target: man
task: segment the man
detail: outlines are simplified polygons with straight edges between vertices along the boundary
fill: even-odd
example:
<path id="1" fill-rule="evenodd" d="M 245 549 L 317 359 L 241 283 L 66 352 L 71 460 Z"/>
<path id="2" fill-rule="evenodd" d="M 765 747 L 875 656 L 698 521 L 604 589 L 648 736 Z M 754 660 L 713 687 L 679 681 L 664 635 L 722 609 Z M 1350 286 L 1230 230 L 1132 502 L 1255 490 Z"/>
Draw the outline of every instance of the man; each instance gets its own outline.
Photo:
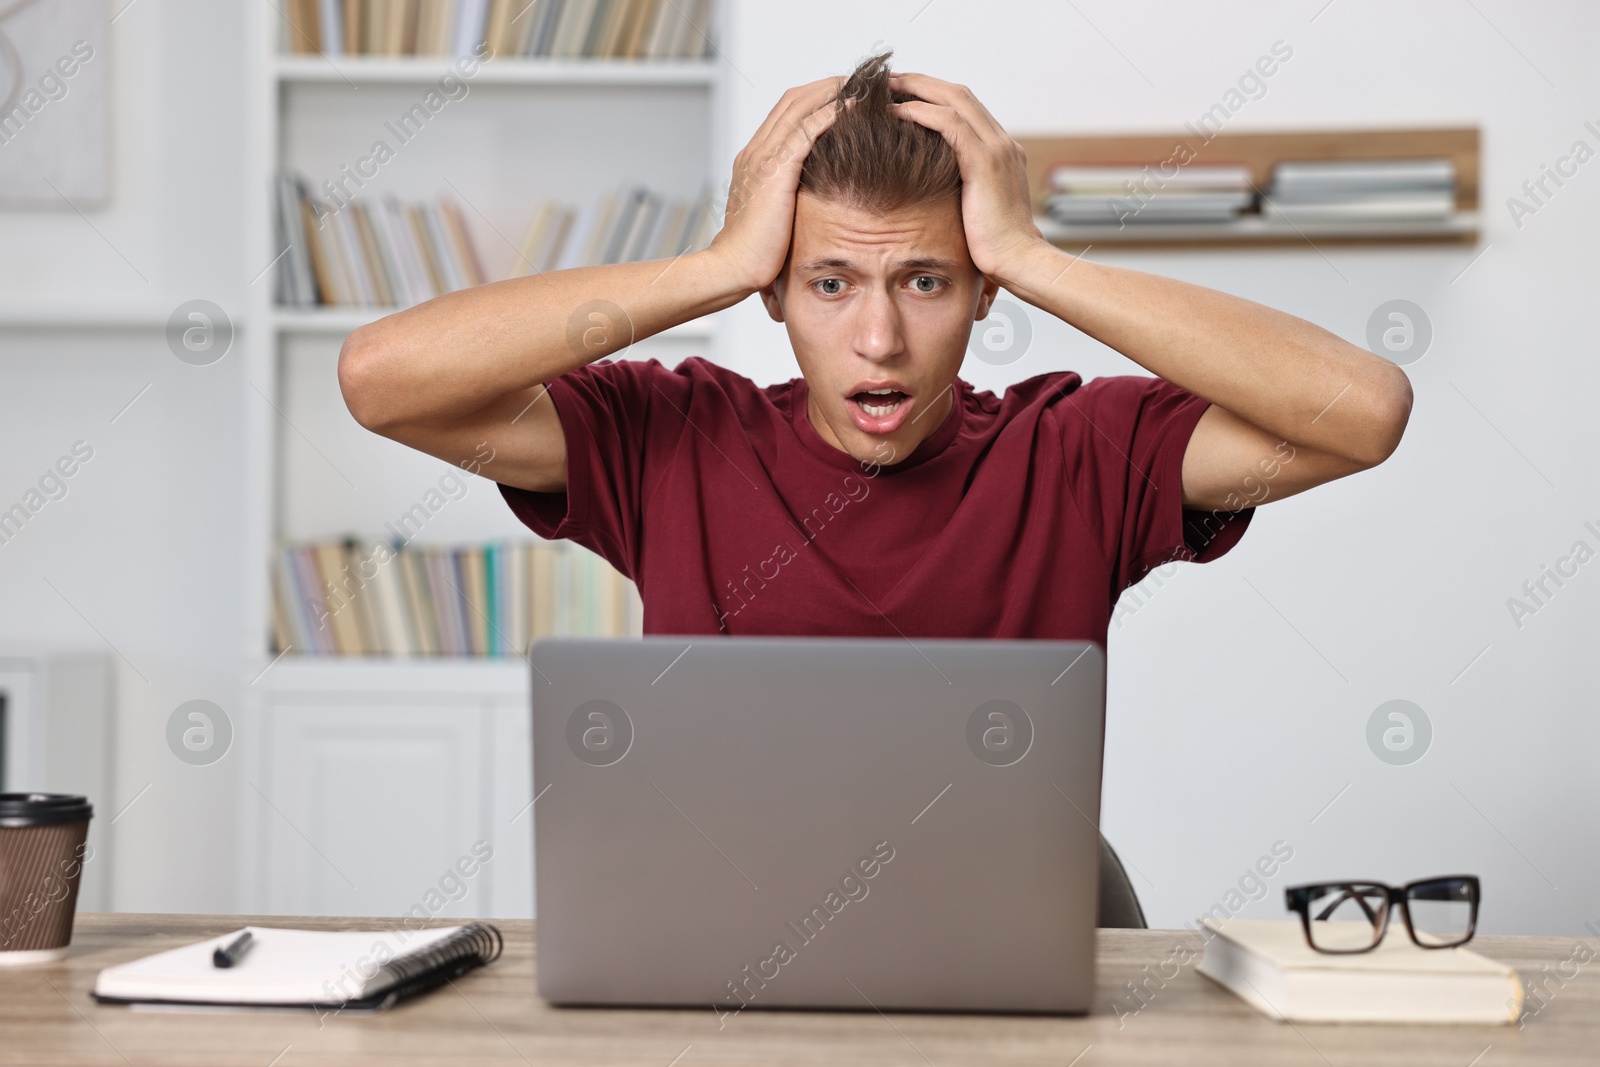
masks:
<path id="1" fill-rule="evenodd" d="M 920 74 L 890 74 L 885 53 L 864 61 L 853 74 L 788 90 L 735 160 L 724 226 L 707 248 L 667 261 L 594 266 L 505 281 L 444 295 L 356 330 L 341 350 L 338 379 L 351 412 L 364 427 L 451 462 L 469 462 L 495 480 L 515 513 L 542 538 L 569 538 L 601 554 L 640 588 L 646 633 L 799 634 L 1104 639 L 1119 593 L 1165 561 L 1217 559 L 1237 542 L 1259 505 L 1381 463 L 1397 446 L 1411 411 L 1409 380 L 1397 367 L 1301 319 L 1206 288 L 1073 257 L 1048 244 L 1034 224 L 1023 152 L 966 88 Z M 1032 376 L 994 397 L 957 377 L 969 336 L 1001 287 L 1123 353 L 1156 375 L 1082 379 L 1068 370 Z M 786 328 L 803 377 L 766 387 L 695 356 L 670 371 L 654 359 L 595 362 L 642 338 L 755 295 Z"/>

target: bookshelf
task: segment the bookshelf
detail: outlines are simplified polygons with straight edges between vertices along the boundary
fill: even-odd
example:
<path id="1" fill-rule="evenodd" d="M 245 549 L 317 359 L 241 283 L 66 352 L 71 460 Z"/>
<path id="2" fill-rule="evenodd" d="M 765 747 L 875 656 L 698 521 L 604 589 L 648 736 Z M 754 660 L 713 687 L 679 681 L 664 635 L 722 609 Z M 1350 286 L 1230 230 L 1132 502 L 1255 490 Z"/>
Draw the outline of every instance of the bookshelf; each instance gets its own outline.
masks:
<path id="1" fill-rule="evenodd" d="M 235 350 L 245 362 L 245 509 L 240 519 L 247 559 L 240 640 L 244 667 L 236 735 L 240 841 L 235 857 L 238 909 L 267 913 L 388 914 L 398 910 L 385 891 L 417 896 L 478 837 L 493 841 L 499 858 L 480 893 L 462 902 L 458 915 L 525 915 L 531 912 L 529 665 L 519 657 L 416 657 L 277 654 L 272 649 L 273 562 L 281 545 L 344 537 L 374 539 L 446 465 L 361 432 L 344 411 L 334 375 L 339 347 L 351 331 L 397 309 L 372 306 L 279 307 L 274 270 L 263 269 L 238 316 Z M 489 278 L 505 277 L 524 229 L 544 198 L 584 204 L 600 189 L 638 181 L 679 197 L 721 188 L 727 65 L 715 58 L 633 59 L 501 57 L 480 61 L 464 95 L 452 101 L 373 178 L 369 193 L 414 202 L 446 193 L 460 201 Z M 282 166 L 322 181 L 366 152 L 385 126 L 457 69 L 449 56 L 291 55 L 286 38 L 288 5 L 258 4 L 252 8 L 247 145 L 248 262 L 264 269 L 283 251 L 275 235 L 274 177 Z M 475 543 L 538 538 L 515 519 L 490 481 L 455 472 L 472 483 L 472 506 L 417 541 Z M 639 342 L 618 358 L 714 356 L 715 321 L 691 321 Z M 723 20 L 723 0 L 713 0 L 706 31 L 715 43 Z M 348 807 L 348 820 L 332 825 L 322 812 Z"/>
<path id="2" fill-rule="evenodd" d="M 1472 127 L 1451 127 L 1215 133 L 1208 140 L 1194 133 L 1017 137 L 1028 158 L 1029 186 L 1035 195 L 1036 221 L 1045 237 L 1060 247 L 1079 250 L 1089 245 L 1143 247 L 1200 247 L 1398 243 L 1476 243 L 1479 231 L 1479 130 Z M 1438 156 L 1450 159 L 1456 175 L 1454 213 L 1443 219 L 1346 222 L 1284 222 L 1251 213 L 1230 221 L 1167 223 L 1144 221 L 1126 224 L 1064 224 L 1043 214 L 1047 171 L 1056 164 L 1167 164 L 1167 171 L 1192 165 L 1244 164 L 1257 190 L 1268 189 L 1274 165 L 1284 161 L 1342 161 L 1399 159 Z"/>
<path id="3" fill-rule="evenodd" d="M 493 135 L 503 130 L 506 108 L 548 105 L 551 114 L 580 111 L 578 123 L 551 122 L 550 143 L 583 143 L 585 166 L 546 167 L 557 180 L 543 187 L 527 181 L 525 207 L 528 216 L 544 195 L 573 198 L 662 159 L 659 151 L 589 152 L 596 115 L 619 134 L 634 126 L 643 139 L 659 118 L 639 105 L 663 97 L 694 98 L 691 110 L 703 134 L 688 152 L 677 152 L 680 192 L 685 172 L 708 180 L 722 73 L 716 61 L 694 58 L 642 59 L 499 56 L 478 63 L 458 110 L 479 107 L 473 97 L 499 97 L 459 120 L 465 136 L 403 147 L 387 190 L 412 200 L 436 192 L 441 178 L 454 186 L 463 148 L 477 147 L 486 167 L 517 172 L 517 157 L 507 158 Z M 260 37 L 257 152 L 252 178 L 290 164 L 317 175 L 333 174 L 394 113 L 389 101 L 403 103 L 452 72 L 463 81 L 457 59 L 441 55 L 296 54 L 290 51 L 289 8 L 269 6 L 259 17 Z M 286 434 L 312 435 L 314 431 L 296 426 L 284 400 L 285 353 L 296 346 L 336 346 L 349 332 L 396 309 L 364 306 L 282 307 L 272 299 L 273 273 L 256 282 L 246 318 L 262 324 L 248 347 L 252 386 L 273 402 L 251 439 L 254 512 L 248 525 L 259 546 L 268 549 L 295 532 L 283 528 L 284 499 L 299 488 L 283 475 L 281 438 Z M 527 221 L 506 210 L 504 188 L 494 188 L 485 202 L 469 199 L 469 220 L 479 223 L 473 236 L 483 247 L 514 236 Z M 268 652 L 256 620 L 270 616 L 270 583 L 255 576 L 247 600 L 258 609 L 246 623 L 245 651 L 253 664 Z M 677 326 L 635 346 L 638 355 L 655 341 L 703 348 L 715 341 L 712 320 L 703 319 Z M 262 214 L 254 222 L 256 259 L 275 259 L 272 206 L 253 191 L 250 201 Z M 336 536 L 348 531 L 323 529 L 308 536 Z M 714 30 L 720 10 L 712 4 L 709 23 Z"/>

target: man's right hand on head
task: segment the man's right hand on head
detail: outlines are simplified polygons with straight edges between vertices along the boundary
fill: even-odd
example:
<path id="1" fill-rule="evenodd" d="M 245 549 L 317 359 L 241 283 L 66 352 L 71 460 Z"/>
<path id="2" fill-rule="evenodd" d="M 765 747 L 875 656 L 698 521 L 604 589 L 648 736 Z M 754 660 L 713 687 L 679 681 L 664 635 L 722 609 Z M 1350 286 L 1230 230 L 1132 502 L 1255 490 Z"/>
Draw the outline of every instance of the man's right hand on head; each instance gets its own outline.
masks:
<path id="1" fill-rule="evenodd" d="M 836 98 L 846 79 L 838 75 L 787 90 L 743 150 L 735 157 L 723 226 L 708 247 L 751 293 L 773 282 L 782 270 L 790 245 L 801 168 L 816 138 L 836 121 Z"/>

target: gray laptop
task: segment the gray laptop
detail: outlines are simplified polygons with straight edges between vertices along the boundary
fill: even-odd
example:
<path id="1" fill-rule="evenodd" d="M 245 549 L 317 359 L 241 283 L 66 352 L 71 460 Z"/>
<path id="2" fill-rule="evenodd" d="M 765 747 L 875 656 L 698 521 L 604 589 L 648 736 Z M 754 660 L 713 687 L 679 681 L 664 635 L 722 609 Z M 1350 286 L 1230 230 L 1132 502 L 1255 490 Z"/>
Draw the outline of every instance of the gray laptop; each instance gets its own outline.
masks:
<path id="1" fill-rule="evenodd" d="M 531 647 L 538 987 L 555 1004 L 712 1006 L 721 1015 L 760 1007 L 1080 1013 L 1092 994 L 1105 673 L 1103 649 L 1089 642 L 877 638 L 652 636 L 644 638 L 540 638 Z"/>

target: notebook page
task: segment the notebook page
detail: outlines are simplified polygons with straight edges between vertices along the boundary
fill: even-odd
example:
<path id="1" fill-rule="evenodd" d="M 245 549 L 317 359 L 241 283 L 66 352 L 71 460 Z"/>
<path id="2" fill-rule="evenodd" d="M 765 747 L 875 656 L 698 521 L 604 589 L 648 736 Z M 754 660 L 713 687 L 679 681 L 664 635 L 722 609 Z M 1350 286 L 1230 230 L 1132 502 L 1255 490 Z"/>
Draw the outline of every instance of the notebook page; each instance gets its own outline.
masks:
<path id="1" fill-rule="evenodd" d="M 103 996 L 131 999 L 193 1000 L 214 1003 L 338 1003 L 382 990 L 383 979 L 364 987 L 383 962 L 423 950 L 462 928 L 454 926 L 414 931 L 312 931 L 266 927 L 251 927 L 104 969 L 98 976 L 94 991 Z M 228 945 L 245 930 L 252 932 L 254 942 L 233 968 L 216 968 L 213 963 L 213 950 Z"/>

